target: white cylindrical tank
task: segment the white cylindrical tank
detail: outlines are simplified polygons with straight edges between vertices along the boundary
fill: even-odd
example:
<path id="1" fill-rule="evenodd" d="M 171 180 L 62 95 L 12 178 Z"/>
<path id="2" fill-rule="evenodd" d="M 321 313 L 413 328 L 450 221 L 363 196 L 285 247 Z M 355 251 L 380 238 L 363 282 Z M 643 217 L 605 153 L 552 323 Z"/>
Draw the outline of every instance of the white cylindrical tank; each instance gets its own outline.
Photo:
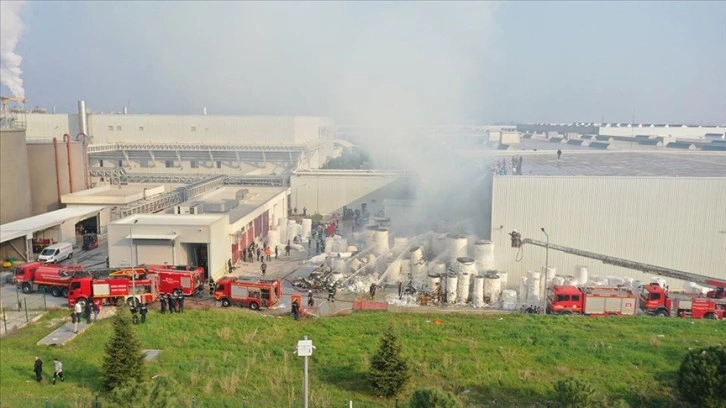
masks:
<path id="1" fill-rule="evenodd" d="M 501 304 L 503 310 L 517 310 L 517 292 L 514 290 L 503 290 L 501 294 Z"/>
<path id="2" fill-rule="evenodd" d="M 575 268 L 575 272 L 574 276 L 577 281 L 580 282 L 584 283 L 588 282 L 589 278 L 588 273 L 588 267 L 584 265 L 577 265 Z"/>
<path id="3" fill-rule="evenodd" d="M 355 272 L 359 270 L 363 265 L 363 264 L 358 258 L 354 258 L 350 260 L 349 266 L 352 272 Z"/>
<path id="4" fill-rule="evenodd" d="M 500 279 L 500 285 L 502 289 L 503 290 L 507 288 L 508 286 L 508 273 L 505 271 L 500 271 L 495 271 L 498 275 Z"/>
<path id="5" fill-rule="evenodd" d="M 302 219 L 302 239 L 306 241 L 311 237 L 312 224 L 312 220 L 309 218 L 306 218 Z"/>
<path id="6" fill-rule="evenodd" d="M 563 285 L 566 286 L 576 286 L 580 285 L 580 284 L 575 277 L 569 275 L 564 277 L 564 281 Z"/>
<path id="7" fill-rule="evenodd" d="M 457 290 L 457 303 L 467 303 L 469 299 L 471 279 L 470 281 L 471 275 L 465 272 L 458 275 Z"/>
<path id="8" fill-rule="evenodd" d="M 415 282 L 423 284 L 427 283 L 426 282 L 426 278 L 428 274 L 428 271 L 425 263 L 420 263 L 415 265 L 411 265 L 413 278 Z"/>
<path id="9" fill-rule="evenodd" d="M 476 264 L 477 271 L 480 276 L 484 276 L 485 272 L 489 270 L 494 270 L 496 267 L 494 257 L 494 249 L 492 241 L 484 240 L 476 240 L 474 247 L 474 257 Z"/>
<path id="10" fill-rule="evenodd" d="M 288 231 L 287 227 L 288 223 L 288 219 L 283 217 L 278 219 L 278 228 L 277 228 L 280 232 L 280 241 L 284 247 L 287 243 L 287 241 L 292 239 L 293 238 L 288 238 Z"/>
<path id="11" fill-rule="evenodd" d="M 324 251 L 329 254 L 331 254 L 335 252 L 334 239 L 333 237 L 326 237 L 325 240 L 325 244 Z"/>
<path id="12" fill-rule="evenodd" d="M 457 271 L 459 274 L 466 273 L 472 276 L 477 275 L 475 260 L 473 258 L 465 257 L 459 257 L 456 259 L 457 263 Z"/>
<path id="13" fill-rule="evenodd" d="M 402 237 L 398 236 L 393 238 L 393 246 L 391 249 L 391 251 L 396 253 L 399 254 L 403 252 L 407 247 L 409 241 L 407 237 Z"/>
<path id="14" fill-rule="evenodd" d="M 452 274 L 451 275 L 447 275 L 446 280 L 446 300 L 448 304 L 453 304 L 456 302 L 457 294 L 457 286 L 458 280 L 456 275 Z"/>
<path id="15" fill-rule="evenodd" d="M 443 253 L 447 250 L 447 233 L 438 233 L 433 235 L 432 242 L 432 249 L 436 257 L 437 256 Z"/>
<path id="16" fill-rule="evenodd" d="M 501 281 L 498 275 L 493 274 L 489 274 L 484 277 L 483 288 L 484 301 L 489 304 L 494 304 L 498 302 L 501 294 Z"/>
<path id="17" fill-rule="evenodd" d="M 417 246 L 413 247 L 409 250 L 409 258 L 412 265 L 417 265 L 422 263 L 423 259 L 421 247 Z"/>
<path id="18" fill-rule="evenodd" d="M 275 247 L 280 245 L 280 235 L 278 230 L 276 229 L 270 229 L 267 234 L 266 245 L 270 247 L 273 252 L 274 252 Z M 277 249 L 281 249 L 281 247 Z"/>
<path id="19" fill-rule="evenodd" d="M 444 276 L 446 272 L 446 265 L 443 263 L 438 262 L 431 265 L 430 269 L 430 273 L 439 275 L 440 276 Z"/>
<path id="20" fill-rule="evenodd" d="M 625 279 L 621 277 L 612 276 L 608 276 L 609 286 L 614 287 L 623 286 L 625 283 Z"/>
<path id="21" fill-rule="evenodd" d="M 413 278 L 413 272 L 411 269 L 410 259 L 400 258 L 399 260 L 401 267 L 400 266 L 401 273 L 401 277 L 404 282 L 409 282 L 407 281 Z"/>
<path id="22" fill-rule="evenodd" d="M 519 297 L 519 301 L 522 305 L 527 303 L 528 285 L 528 277 L 523 275 L 520 279 Z"/>
<path id="23" fill-rule="evenodd" d="M 474 283 L 472 291 L 472 302 L 475 307 L 482 307 L 486 304 L 484 298 L 484 284 L 485 278 L 482 276 L 476 276 L 474 279 Z"/>
<path id="24" fill-rule="evenodd" d="M 555 285 L 560 286 L 564 285 L 565 279 L 563 276 L 558 275 L 553 279 L 552 284 Z"/>
<path id="25" fill-rule="evenodd" d="M 449 261 L 453 263 L 457 261 L 455 260 L 460 257 L 467 257 L 467 244 L 468 242 L 467 237 L 461 235 L 453 234 L 448 234 L 447 238 L 449 242 Z"/>
<path id="26" fill-rule="evenodd" d="M 335 251 L 338 252 L 347 252 L 348 250 L 348 243 L 346 238 L 343 238 L 339 236 L 335 236 L 334 239 L 334 243 Z"/>
<path id="27" fill-rule="evenodd" d="M 431 292 L 436 293 L 437 289 L 440 288 L 441 284 L 441 276 L 437 274 L 428 274 L 428 284 L 427 282 L 428 287 Z"/>
<path id="28" fill-rule="evenodd" d="M 655 276 L 650 278 L 649 283 L 658 283 L 658 284 L 661 288 L 665 288 L 667 286 L 667 282 L 666 279 L 658 276 Z"/>
<path id="29" fill-rule="evenodd" d="M 554 267 L 548 267 L 545 272 L 546 272 L 546 279 L 548 284 L 553 280 L 556 275 L 556 268 Z"/>
<path id="30" fill-rule="evenodd" d="M 375 244 L 374 251 L 377 255 L 381 255 L 389 251 L 389 239 L 388 230 L 384 228 L 380 228 L 375 230 L 374 234 L 374 238 Z"/>
<path id="31" fill-rule="evenodd" d="M 295 237 L 300 235 L 300 232 L 301 226 L 298 224 L 293 220 L 292 220 L 288 222 L 287 231 L 287 238 L 290 242 L 294 241 Z"/>
<path id="32" fill-rule="evenodd" d="M 534 305 L 539 305 L 541 298 L 541 286 L 543 275 L 538 271 L 528 271 L 527 302 Z"/>

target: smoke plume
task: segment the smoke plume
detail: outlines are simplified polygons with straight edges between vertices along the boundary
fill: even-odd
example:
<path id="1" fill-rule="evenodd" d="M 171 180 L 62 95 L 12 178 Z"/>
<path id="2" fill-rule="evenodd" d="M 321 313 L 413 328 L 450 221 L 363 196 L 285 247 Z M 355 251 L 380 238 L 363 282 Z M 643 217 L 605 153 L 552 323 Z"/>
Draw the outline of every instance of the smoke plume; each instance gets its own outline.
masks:
<path id="1" fill-rule="evenodd" d="M 5 85 L 15 97 L 24 97 L 25 93 L 23 85 L 21 65 L 22 57 L 15 52 L 16 47 L 21 37 L 25 27 L 20 17 L 20 13 L 25 3 L 24 1 L 1 1 L 0 6 L 0 76 L 2 85 Z"/>

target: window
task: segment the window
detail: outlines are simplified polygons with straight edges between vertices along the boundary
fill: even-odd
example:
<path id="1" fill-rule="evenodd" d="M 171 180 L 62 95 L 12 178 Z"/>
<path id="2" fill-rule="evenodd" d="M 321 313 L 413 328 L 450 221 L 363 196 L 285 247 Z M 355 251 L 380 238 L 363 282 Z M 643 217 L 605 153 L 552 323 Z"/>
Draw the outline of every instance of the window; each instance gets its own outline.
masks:
<path id="1" fill-rule="evenodd" d="M 144 131 L 144 127 L 143 126 L 139 126 L 138 130 L 140 131 Z"/>
<path id="2" fill-rule="evenodd" d="M 216 164 L 216 166 L 219 170 L 221 167 L 221 161 L 217 161 Z"/>
<path id="3" fill-rule="evenodd" d="M 122 130 L 122 126 L 121 125 L 117 125 L 116 128 L 117 131 L 121 131 Z"/>
<path id="4" fill-rule="evenodd" d="M 108 128 L 109 131 L 113 131 L 114 129 L 113 125 L 109 125 Z"/>
<path id="5" fill-rule="evenodd" d="M 569 301 L 570 300 L 570 296 L 568 295 L 558 295 L 557 298 L 557 302 L 565 301 Z"/>
<path id="6" fill-rule="evenodd" d="M 168 168 L 173 168 L 174 166 L 174 161 L 172 160 L 166 160 L 165 163 L 165 167 Z"/>
<path id="7" fill-rule="evenodd" d="M 650 300 L 659 300 L 661 297 L 660 293 L 651 293 L 650 298 Z"/>
<path id="8" fill-rule="evenodd" d="M 580 301 L 580 296 L 578 295 L 572 295 L 572 301 L 575 302 Z"/>
<path id="9" fill-rule="evenodd" d="M 190 160 L 190 166 L 191 168 L 195 168 L 195 169 L 199 167 L 198 162 L 196 160 L 192 160 L 191 162 Z"/>
<path id="10" fill-rule="evenodd" d="M 192 126 L 191 129 L 192 132 L 196 132 L 196 126 Z"/>

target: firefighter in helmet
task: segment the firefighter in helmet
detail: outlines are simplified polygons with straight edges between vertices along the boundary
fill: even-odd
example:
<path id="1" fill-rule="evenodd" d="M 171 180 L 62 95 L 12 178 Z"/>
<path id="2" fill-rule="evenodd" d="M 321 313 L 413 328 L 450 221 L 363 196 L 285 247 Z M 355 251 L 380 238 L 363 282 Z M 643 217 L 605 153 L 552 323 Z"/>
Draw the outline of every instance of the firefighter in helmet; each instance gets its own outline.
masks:
<path id="1" fill-rule="evenodd" d="M 521 247 L 521 233 L 520 233 L 515 229 L 509 234 L 511 237 L 511 245 L 513 248 L 517 248 Z"/>

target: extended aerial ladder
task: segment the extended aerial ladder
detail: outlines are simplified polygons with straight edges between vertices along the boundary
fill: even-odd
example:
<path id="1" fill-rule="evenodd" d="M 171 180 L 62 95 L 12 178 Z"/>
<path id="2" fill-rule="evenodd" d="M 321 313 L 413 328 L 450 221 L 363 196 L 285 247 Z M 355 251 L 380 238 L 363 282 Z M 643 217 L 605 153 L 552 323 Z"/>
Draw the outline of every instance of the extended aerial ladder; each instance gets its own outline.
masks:
<path id="1" fill-rule="evenodd" d="M 720 299 L 726 297 L 726 281 L 669 268 L 638 262 L 628 260 L 555 244 L 545 242 L 528 238 L 522 239 L 521 234 L 515 230 L 509 234 L 511 237 L 511 246 L 514 248 L 519 248 L 523 245 L 528 244 L 550 249 L 601 261 L 606 264 L 640 271 L 646 273 L 687 281 L 716 288 L 716 290 L 708 292 L 707 297 Z"/>

